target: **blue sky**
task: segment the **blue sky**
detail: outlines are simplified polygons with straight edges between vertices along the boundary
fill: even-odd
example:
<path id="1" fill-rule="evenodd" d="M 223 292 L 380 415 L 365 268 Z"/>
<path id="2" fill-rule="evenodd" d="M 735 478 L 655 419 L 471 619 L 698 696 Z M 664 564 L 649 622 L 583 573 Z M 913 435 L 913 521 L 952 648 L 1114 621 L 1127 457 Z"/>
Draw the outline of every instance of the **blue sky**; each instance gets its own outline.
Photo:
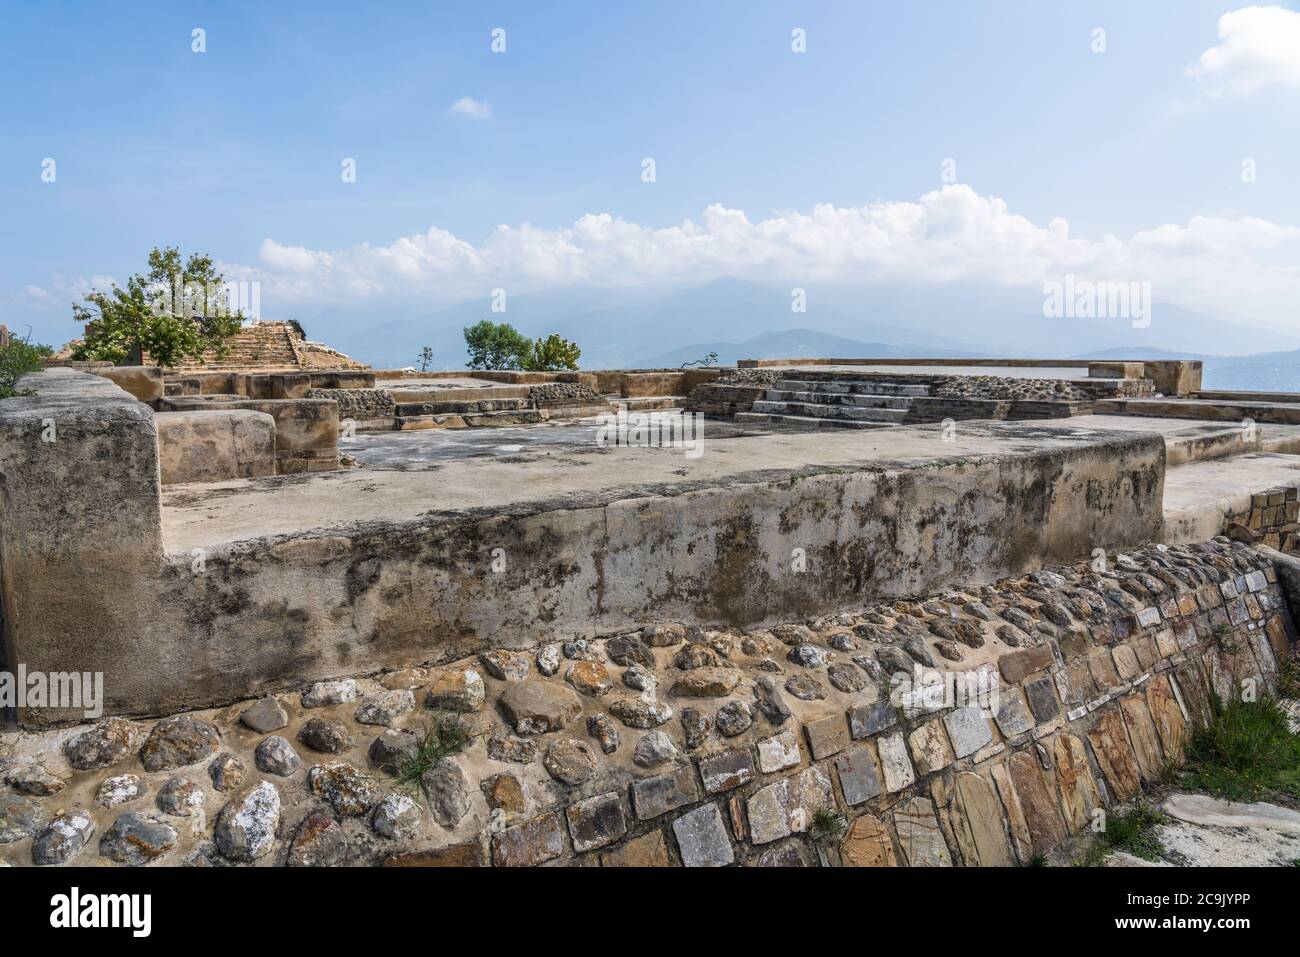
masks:
<path id="1" fill-rule="evenodd" d="M 309 316 L 314 303 L 354 296 L 378 303 L 484 295 L 497 285 L 530 290 L 571 283 L 640 284 L 732 273 L 794 273 L 832 261 L 834 279 L 969 277 L 986 270 L 1012 282 L 1067 268 L 1151 272 L 1187 304 L 1280 326 L 1297 291 L 1295 226 L 1300 225 L 1300 70 L 1268 47 L 1298 15 L 1253 25 L 1199 75 L 1188 69 L 1218 44 L 1220 17 L 1246 4 L 1181 0 L 1133 2 L 713 2 L 703 3 L 0 3 L 0 321 L 58 343 L 74 334 L 68 302 L 89 285 L 138 271 L 153 244 L 211 252 L 233 275 L 263 281 L 265 308 Z M 740 227 L 725 216 L 682 244 L 671 231 L 715 206 L 745 213 Z M 1249 257 L 1213 284 L 1187 256 L 1223 261 L 1225 247 Z M 852 225 L 818 223 L 818 204 L 841 210 L 886 204 Z M 941 163 L 951 158 L 964 193 L 917 207 L 921 197 L 943 187 Z M 897 227 L 909 236 L 862 254 L 861 243 Z M 588 214 L 610 214 L 611 230 L 569 230 Z M 911 259 L 942 260 L 955 244 L 962 250 L 944 269 L 918 270 Z M 1159 250 L 1133 236 L 1162 237 L 1164 226 L 1180 231 Z M 806 30 L 807 53 L 791 52 L 791 29 Z M 1063 238 L 1053 219 L 1067 221 L 1072 247 L 1045 249 Z M 491 53 L 491 30 L 506 30 L 506 53 Z M 343 158 L 356 159 L 356 183 L 340 181 Z M 191 52 L 192 29 L 206 30 L 206 53 Z M 56 182 L 41 182 L 43 159 L 56 160 Z M 481 106 L 472 116 L 451 109 L 466 96 Z M 1105 29 L 1105 53 L 1092 52 L 1094 28 Z M 653 184 L 640 177 L 645 157 L 657 164 Z M 1242 162 L 1255 162 L 1256 181 L 1242 182 Z M 1213 293 L 1236 276 L 1243 290 Z"/>

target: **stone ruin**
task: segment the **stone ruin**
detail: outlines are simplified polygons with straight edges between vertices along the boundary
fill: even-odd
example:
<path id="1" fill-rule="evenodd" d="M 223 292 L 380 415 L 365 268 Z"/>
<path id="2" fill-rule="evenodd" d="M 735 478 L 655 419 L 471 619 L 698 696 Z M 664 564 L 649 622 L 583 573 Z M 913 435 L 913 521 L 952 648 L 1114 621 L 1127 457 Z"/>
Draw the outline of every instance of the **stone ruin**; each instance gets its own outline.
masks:
<path id="1" fill-rule="evenodd" d="M 15 864 L 387 865 L 924 866 L 1032 864 L 1084 831 L 1094 810 L 1127 803 L 1177 763 L 1212 694 L 1228 695 L 1245 680 L 1269 688 L 1294 653 L 1300 582 L 1295 470 L 1300 439 L 1296 399 L 1202 398 L 1197 363 L 1059 363 L 1040 379 L 1009 359 L 975 372 L 934 361 L 789 360 L 768 368 L 407 375 L 355 368 L 203 371 L 56 365 L 23 381 L 32 394 L 0 402 L 0 535 L 5 671 L 45 676 L 102 675 L 98 714 L 61 700 L 15 701 L 16 729 L 0 733 L 0 862 Z M 489 426 L 572 429 L 573 440 L 521 454 L 436 459 L 420 470 L 386 468 L 346 444 L 350 434 L 420 443 Z M 590 441 L 591 417 L 619 408 L 666 415 L 710 413 L 714 434 L 698 461 L 667 447 L 606 449 Z"/>

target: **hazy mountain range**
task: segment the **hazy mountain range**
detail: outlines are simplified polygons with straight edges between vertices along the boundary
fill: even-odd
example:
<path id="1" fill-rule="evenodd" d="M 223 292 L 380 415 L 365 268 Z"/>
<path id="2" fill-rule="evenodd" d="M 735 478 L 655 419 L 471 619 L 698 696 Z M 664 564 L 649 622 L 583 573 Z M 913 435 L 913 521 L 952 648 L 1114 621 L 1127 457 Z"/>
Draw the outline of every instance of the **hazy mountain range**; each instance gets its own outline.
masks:
<path id="1" fill-rule="evenodd" d="M 803 287 L 805 311 L 794 311 L 791 287 L 723 278 L 703 285 L 616 290 L 580 287 L 508 297 L 505 312 L 493 313 L 486 299 L 465 302 L 417 316 L 337 311 L 299 317 L 311 338 L 322 340 L 374 366 L 397 367 L 415 364 L 422 346 L 433 348 L 435 368 L 459 368 L 465 363 L 462 329 L 484 318 L 509 322 L 530 337 L 557 332 L 581 345 L 583 368 L 676 367 L 716 351 L 719 364 L 733 364 L 737 358 L 914 356 L 1133 357 L 1178 356 L 1205 360 L 1207 388 L 1300 388 L 1300 351 L 1300 337 L 1205 315 L 1167 303 L 1153 303 L 1150 325 L 1136 329 L 1130 321 L 1045 318 L 1040 290 L 960 283 L 933 286 L 824 284 Z M 1242 355 L 1246 342 L 1275 350 L 1263 355 Z"/>

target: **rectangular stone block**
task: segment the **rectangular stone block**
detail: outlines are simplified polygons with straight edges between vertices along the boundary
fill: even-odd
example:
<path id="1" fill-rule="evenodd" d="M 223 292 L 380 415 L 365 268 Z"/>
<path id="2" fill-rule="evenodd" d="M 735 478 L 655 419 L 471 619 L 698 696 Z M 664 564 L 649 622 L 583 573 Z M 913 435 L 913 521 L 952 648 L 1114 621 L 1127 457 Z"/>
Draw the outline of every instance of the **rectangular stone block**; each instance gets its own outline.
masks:
<path id="1" fill-rule="evenodd" d="M 848 710 L 847 715 L 852 738 L 860 739 L 872 736 L 896 724 L 897 720 L 897 710 L 887 701 L 879 701 L 872 704 L 855 707 Z"/>
<path id="2" fill-rule="evenodd" d="M 734 851 L 727 835 L 723 819 L 716 805 L 707 804 L 677 818 L 672 825 L 683 864 L 688 867 L 716 867 L 730 865 L 734 860 Z"/>
<path id="3" fill-rule="evenodd" d="M 699 769 L 706 793 L 712 795 L 736 788 L 753 780 L 756 774 L 753 753 L 749 747 L 732 749 L 698 758 Z"/>
<path id="4" fill-rule="evenodd" d="M 699 800 L 699 790 L 693 770 L 689 765 L 683 765 L 675 771 L 649 778 L 633 781 L 630 787 L 632 807 L 638 819 L 647 820 Z"/>
<path id="5" fill-rule="evenodd" d="M 881 794 L 881 784 L 874 757 L 870 745 L 863 745 L 837 757 L 834 762 L 846 804 L 856 806 Z"/>
<path id="6" fill-rule="evenodd" d="M 831 782 L 819 765 L 814 765 L 797 774 L 760 789 L 750 796 L 746 805 L 752 844 L 761 845 L 795 833 L 805 832 L 810 825 L 815 811 L 820 808 L 832 808 L 834 804 Z"/>
<path id="7" fill-rule="evenodd" d="M 199 412 L 158 412 L 154 418 L 158 437 L 161 484 L 223 481 L 231 479 L 276 475 L 275 422 L 271 416 L 251 410 L 233 409 Z"/>
<path id="8" fill-rule="evenodd" d="M 936 718 L 920 725 L 909 736 L 909 743 L 915 768 L 918 774 L 925 776 L 947 767 L 955 758 L 947 738 L 942 720 Z"/>
<path id="9" fill-rule="evenodd" d="M 886 792 L 892 793 L 898 791 L 912 783 L 916 779 L 902 732 L 894 732 L 877 738 L 877 744 Z"/>
<path id="10" fill-rule="evenodd" d="M 492 841 L 493 860 L 496 866 L 505 867 L 536 866 L 563 854 L 563 839 L 558 814 L 548 813 L 534 818 L 522 824 L 508 828 L 493 836 Z"/>
<path id="11" fill-rule="evenodd" d="M 1024 697 L 1018 688 L 1001 689 L 995 720 L 998 728 L 1004 737 L 1013 738 L 1033 728 L 1035 721 L 1031 717 Z"/>
<path id="12" fill-rule="evenodd" d="M 998 659 L 998 665 L 1004 680 L 1012 684 L 1017 684 L 1031 674 L 1049 667 L 1054 663 L 1051 648 L 1043 645 L 1034 647 L 1021 649 L 1005 654 Z"/>
<path id="13" fill-rule="evenodd" d="M 1049 677 L 1042 677 L 1026 683 L 1025 688 L 1026 695 L 1030 709 L 1035 719 L 1040 722 L 1045 722 L 1057 716 L 1060 710 L 1060 706 L 1055 692 L 1054 681 Z"/>
<path id="14" fill-rule="evenodd" d="M 620 797 L 617 793 L 611 792 L 571 804 L 567 810 L 567 818 L 574 852 L 582 853 L 602 847 L 620 839 L 627 833 L 627 823 Z"/>
<path id="15" fill-rule="evenodd" d="M 974 753 L 992 741 L 993 737 L 986 712 L 981 708 L 971 706 L 956 709 L 943 717 L 956 756 L 960 758 Z"/>
<path id="16" fill-rule="evenodd" d="M 847 747 L 850 740 L 848 727 L 843 717 L 837 714 L 807 722 L 804 728 L 812 755 L 814 760 L 819 760 L 837 753 Z"/>
<path id="17" fill-rule="evenodd" d="M 797 737 L 792 730 L 788 729 L 778 734 L 759 741 L 757 745 L 759 770 L 763 773 L 772 773 L 798 766 L 801 760 L 801 755 Z"/>

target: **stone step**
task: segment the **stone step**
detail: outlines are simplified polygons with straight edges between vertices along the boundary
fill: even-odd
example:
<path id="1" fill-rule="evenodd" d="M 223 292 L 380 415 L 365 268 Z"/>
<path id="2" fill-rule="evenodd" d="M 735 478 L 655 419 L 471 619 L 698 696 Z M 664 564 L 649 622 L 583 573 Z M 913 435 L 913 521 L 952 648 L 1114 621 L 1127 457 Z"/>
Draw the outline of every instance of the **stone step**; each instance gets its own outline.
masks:
<path id="1" fill-rule="evenodd" d="M 405 386 L 398 384 L 386 387 L 396 404 L 412 403 L 497 400 L 502 399 L 529 399 L 529 390 L 526 385 L 496 385 L 481 387 L 433 387 Z"/>
<path id="2" fill-rule="evenodd" d="M 491 413 L 496 412 L 519 412 L 530 408 L 529 400 L 525 398 L 506 398 L 500 399 L 466 400 L 430 400 L 415 402 L 399 402 L 396 406 L 396 414 L 400 416 L 408 416 Z"/>
<path id="3" fill-rule="evenodd" d="M 815 428 L 831 428 L 863 430 L 868 429 L 893 428 L 892 423 L 847 419 L 810 417 L 797 415 L 750 412 L 741 412 L 734 415 L 734 422 L 739 423 L 778 425 L 794 425 Z"/>
<path id="4" fill-rule="evenodd" d="M 868 381 L 783 379 L 775 382 L 772 389 L 784 391 L 803 391 L 863 395 L 927 396 L 931 394 L 930 385 L 914 384 L 903 384 Z"/>
<path id="5" fill-rule="evenodd" d="M 401 415 L 394 416 L 392 428 L 399 431 L 414 431 L 432 429 L 486 428 L 537 424 L 549 420 L 550 416 L 545 410 L 530 409 L 504 411 Z"/>
<path id="6" fill-rule="evenodd" d="M 909 409 L 913 396 L 875 395 L 844 393 L 832 393 L 820 391 L 800 391 L 776 389 L 769 389 L 764 396 L 765 401 L 808 403 L 822 405 L 839 405 L 863 408 Z"/>
<path id="7" fill-rule="evenodd" d="M 623 406 L 630 412 L 663 410 L 683 408 L 686 396 L 662 396 L 624 397 L 617 395 L 603 396 L 614 406 Z"/>
<path id="8" fill-rule="evenodd" d="M 751 412 L 779 415 L 791 415 L 805 417 L 900 424 L 904 421 L 908 413 L 906 409 L 890 409 L 864 408 L 848 405 L 829 405 L 806 402 L 782 402 L 758 400 L 753 403 Z"/>

